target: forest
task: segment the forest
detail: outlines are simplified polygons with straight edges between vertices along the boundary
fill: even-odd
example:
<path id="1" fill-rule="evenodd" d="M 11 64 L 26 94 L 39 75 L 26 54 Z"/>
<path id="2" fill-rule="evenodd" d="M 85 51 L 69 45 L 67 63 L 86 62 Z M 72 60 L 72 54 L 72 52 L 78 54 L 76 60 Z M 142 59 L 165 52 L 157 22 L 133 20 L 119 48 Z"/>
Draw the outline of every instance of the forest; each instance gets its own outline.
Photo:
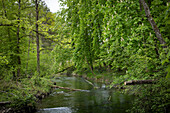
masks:
<path id="1" fill-rule="evenodd" d="M 86 79 L 94 81 L 103 82 L 107 84 L 107 88 L 114 88 L 120 90 L 125 93 L 130 93 L 136 96 L 131 107 L 127 112 L 136 113 L 168 113 L 170 110 L 170 91 L 169 87 L 170 73 L 170 0 L 59 0 L 61 6 L 67 6 L 56 13 L 52 13 L 43 0 L 0 0 L 0 112 L 31 112 L 36 109 L 36 105 L 37 101 L 47 95 L 51 92 L 53 83 L 51 79 L 62 76 L 70 76 L 83 77 Z M 149 80 L 151 84 L 142 83 L 141 81 L 147 81 Z"/>

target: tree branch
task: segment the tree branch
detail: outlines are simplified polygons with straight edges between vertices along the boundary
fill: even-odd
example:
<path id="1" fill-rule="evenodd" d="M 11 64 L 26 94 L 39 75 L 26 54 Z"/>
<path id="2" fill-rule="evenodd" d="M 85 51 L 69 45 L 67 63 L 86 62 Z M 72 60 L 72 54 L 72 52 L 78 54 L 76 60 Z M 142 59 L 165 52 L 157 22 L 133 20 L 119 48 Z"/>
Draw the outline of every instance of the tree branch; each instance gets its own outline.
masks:
<path id="1" fill-rule="evenodd" d="M 38 31 L 34 30 L 32 30 L 37 33 L 39 34 L 37 35 L 46 36 Z"/>
<path id="2" fill-rule="evenodd" d="M 40 52 L 44 50 L 51 50 L 52 51 L 54 49 L 45 48 L 43 49 L 41 49 Z"/>
<path id="3" fill-rule="evenodd" d="M 150 23 L 156 35 L 156 36 L 160 43 L 161 44 L 163 45 L 163 48 L 167 48 L 166 43 L 163 38 L 159 30 L 159 29 L 156 24 L 151 14 L 150 15 L 150 10 L 146 2 L 144 1 L 146 0 L 139 0 L 140 2 L 140 4 L 142 4 L 145 11 L 146 16 L 148 19 L 148 20 Z"/>

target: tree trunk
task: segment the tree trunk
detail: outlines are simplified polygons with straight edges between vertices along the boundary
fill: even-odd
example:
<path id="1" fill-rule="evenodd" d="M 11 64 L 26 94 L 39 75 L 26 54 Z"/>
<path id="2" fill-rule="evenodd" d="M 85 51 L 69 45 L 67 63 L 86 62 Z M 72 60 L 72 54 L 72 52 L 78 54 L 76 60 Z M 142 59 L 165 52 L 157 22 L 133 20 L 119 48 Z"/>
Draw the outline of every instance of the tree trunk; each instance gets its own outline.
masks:
<path id="1" fill-rule="evenodd" d="M 150 23 L 156 35 L 156 36 L 160 43 L 160 44 L 164 45 L 161 47 L 166 48 L 167 48 L 166 43 L 162 37 L 162 36 L 154 20 L 153 19 L 152 15 L 150 14 L 150 10 L 148 6 L 145 1 L 146 0 L 139 0 L 141 6 L 141 4 L 142 4 L 145 11 L 146 16 L 148 19 L 148 20 Z"/>
<path id="2" fill-rule="evenodd" d="M 18 0 L 18 21 L 17 34 L 17 55 L 18 53 L 17 57 L 17 61 L 18 65 L 17 70 L 17 77 L 21 76 L 20 75 L 20 68 L 21 64 L 20 51 L 20 46 L 19 48 L 20 42 L 20 14 L 21 4 L 21 0 Z"/>
<path id="3" fill-rule="evenodd" d="M 28 50 L 27 62 L 26 67 L 26 76 L 28 73 L 28 66 L 29 58 L 30 46 L 30 42 L 31 38 L 30 40 L 31 37 L 29 37 L 29 41 Z"/>
<path id="4" fill-rule="evenodd" d="M 90 65 L 86 57 L 85 58 L 87 63 L 93 75 L 96 76 L 94 72 L 93 71 L 93 65 Z"/>
<path id="5" fill-rule="evenodd" d="M 39 14 L 38 5 L 38 0 L 35 0 L 36 10 L 36 37 L 37 51 L 37 70 L 39 77 L 40 75 L 40 56 L 39 43 L 39 36 L 38 29 L 39 25 L 38 27 Z"/>
<path id="6" fill-rule="evenodd" d="M 133 85 L 146 84 L 151 84 L 155 83 L 156 80 L 131 80 L 133 81 L 128 81 L 124 82 L 124 85 Z"/>

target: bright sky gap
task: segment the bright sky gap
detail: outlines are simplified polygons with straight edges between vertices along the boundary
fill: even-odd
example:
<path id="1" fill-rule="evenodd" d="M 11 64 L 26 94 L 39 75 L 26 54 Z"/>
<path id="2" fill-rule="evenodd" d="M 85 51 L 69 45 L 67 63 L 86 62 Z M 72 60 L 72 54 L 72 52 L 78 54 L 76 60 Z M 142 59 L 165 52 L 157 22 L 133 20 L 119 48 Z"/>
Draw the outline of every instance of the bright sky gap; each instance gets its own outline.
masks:
<path id="1" fill-rule="evenodd" d="M 62 8 L 60 5 L 59 0 L 44 0 L 42 1 L 46 1 L 44 2 L 48 5 L 47 6 L 50 10 L 50 11 L 54 13 L 60 10 L 60 8 Z"/>

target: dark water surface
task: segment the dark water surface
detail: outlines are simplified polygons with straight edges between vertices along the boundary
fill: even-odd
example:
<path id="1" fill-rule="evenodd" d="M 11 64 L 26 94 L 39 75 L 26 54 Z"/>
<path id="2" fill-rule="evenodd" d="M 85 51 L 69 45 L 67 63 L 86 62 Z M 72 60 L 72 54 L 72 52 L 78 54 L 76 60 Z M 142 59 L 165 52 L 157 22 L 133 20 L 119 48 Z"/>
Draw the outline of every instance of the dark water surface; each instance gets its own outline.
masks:
<path id="1" fill-rule="evenodd" d="M 57 86 L 67 87 L 71 88 L 80 89 L 84 89 L 81 91 L 71 91 L 60 89 L 55 89 L 52 94 L 41 101 L 37 106 L 40 110 L 36 113 L 125 113 L 125 112 L 130 106 L 133 99 L 132 96 L 119 93 L 112 89 L 105 89 L 105 85 L 103 84 L 96 84 L 94 85 L 101 88 L 97 89 L 94 89 L 92 85 L 91 85 L 83 79 L 82 78 L 68 77 L 63 77 L 61 78 L 57 78 L 53 81 L 55 81 Z"/>

